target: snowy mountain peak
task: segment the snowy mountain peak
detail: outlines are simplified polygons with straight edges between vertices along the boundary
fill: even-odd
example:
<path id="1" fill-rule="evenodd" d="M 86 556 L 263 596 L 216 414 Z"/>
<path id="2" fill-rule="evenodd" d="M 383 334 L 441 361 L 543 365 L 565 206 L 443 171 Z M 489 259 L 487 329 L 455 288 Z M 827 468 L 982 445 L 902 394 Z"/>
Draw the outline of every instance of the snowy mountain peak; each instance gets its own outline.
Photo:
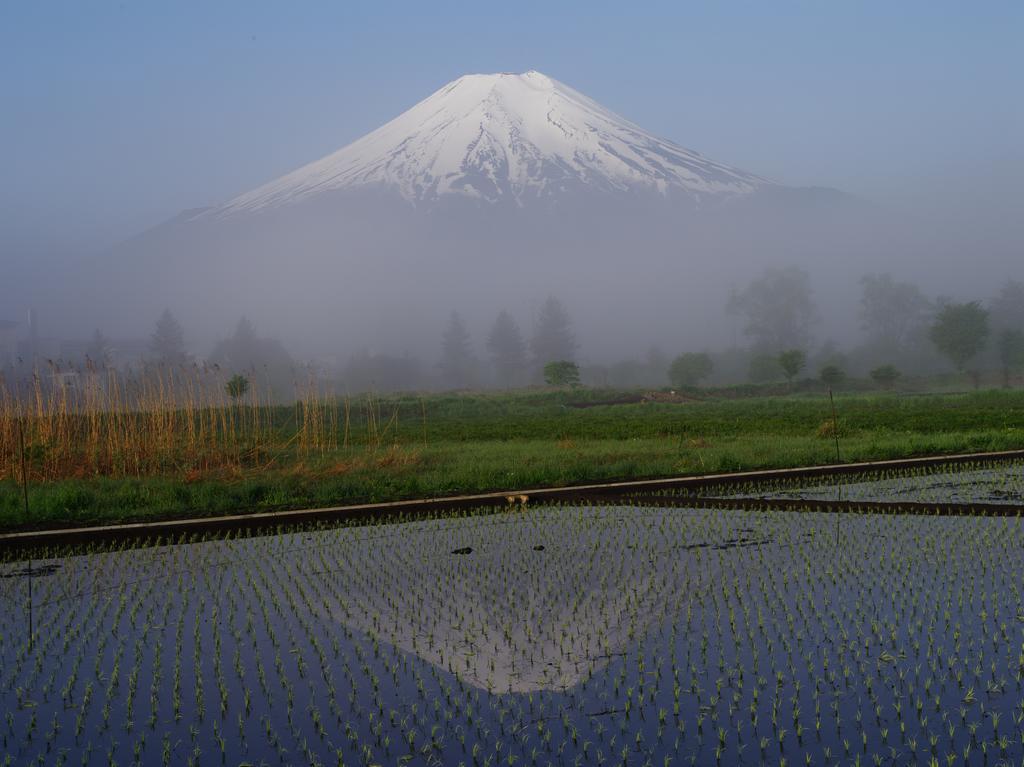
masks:
<path id="1" fill-rule="evenodd" d="M 385 125 L 340 150 L 236 198 L 217 209 L 222 214 L 300 202 L 322 192 L 377 187 L 393 190 L 415 205 L 454 195 L 489 202 L 509 201 L 521 205 L 532 199 L 553 199 L 574 189 L 619 193 L 654 192 L 659 194 L 682 193 L 698 203 L 704 199 L 739 196 L 770 184 L 767 180 L 715 162 L 653 135 L 557 80 L 535 71 L 520 73 L 476 74 L 459 77 Z"/>

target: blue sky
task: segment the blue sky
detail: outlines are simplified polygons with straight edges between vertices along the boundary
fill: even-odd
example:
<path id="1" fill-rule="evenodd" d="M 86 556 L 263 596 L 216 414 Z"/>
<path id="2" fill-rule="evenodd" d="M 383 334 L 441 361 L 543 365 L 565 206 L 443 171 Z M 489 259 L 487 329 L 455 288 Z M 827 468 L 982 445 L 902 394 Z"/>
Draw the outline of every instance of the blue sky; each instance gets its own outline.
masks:
<path id="1" fill-rule="evenodd" d="M 1017 2 L 686 2 L 658 3 L 550 2 L 138 2 L 6 0 L 0 6 L 0 244 L 9 252 L 97 246 L 119 240 L 189 207 L 212 204 L 345 145 L 463 73 L 538 69 L 576 88 L 648 129 L 718 160 L 788 183 L 830 185 L 889 204 L 955 211 L 982 209 L 998 217 L 1019 206 L 1024 126 L 1024 4 Z"/>

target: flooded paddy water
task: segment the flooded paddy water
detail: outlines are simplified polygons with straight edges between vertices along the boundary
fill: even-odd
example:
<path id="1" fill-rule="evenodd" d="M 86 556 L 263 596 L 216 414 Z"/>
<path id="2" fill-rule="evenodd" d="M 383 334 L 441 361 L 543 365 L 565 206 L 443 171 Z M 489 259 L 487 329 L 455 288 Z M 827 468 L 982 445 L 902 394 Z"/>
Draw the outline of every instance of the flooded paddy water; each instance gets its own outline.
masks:
<path id="1" fill-rule="evenodd" d="M 1024 505 L 1024 462 L 1000 462 L 986 465 L 942 465 L 912 472 L 902 471 L 887 472 L 881 476 L 852 474 L 804 479 L 788 479 L 771 483 L 760 483 L 738 492 L 733 486 L 709 494 L 729 498 L 749 498 L 815 500 L 829 501 L 839 499 L 858 502 L 897 503 L 901 502 L 947 504 L 993 504 Z"/>
<path id="2" fill-rule="evenodd" d="M 141 548 L 118 548 L 0 564 L 0 764 L 351 765 L 985 764 L 1024 759 L 1024 528 L 1016 518 L 751 511 L 606 505 L 537 508 L 387 524 L 357 525 Z M 979 475 L 987 493 L 1017 482 Z M 30 581 L 33 635 L 27 631 Z"/>

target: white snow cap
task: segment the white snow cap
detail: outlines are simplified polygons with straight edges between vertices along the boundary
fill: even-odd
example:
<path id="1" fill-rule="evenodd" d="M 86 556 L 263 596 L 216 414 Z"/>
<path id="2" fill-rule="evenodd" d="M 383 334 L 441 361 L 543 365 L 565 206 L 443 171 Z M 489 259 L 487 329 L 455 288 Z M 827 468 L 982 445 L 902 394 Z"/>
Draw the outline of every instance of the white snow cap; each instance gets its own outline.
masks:
<path id="1" fill-rule="evenodd" d="M 449 83 L 395 119 L 344 148 L 225 203 L 220 212 L 251 210 L 300 201 L 320 192 L 372 186 L 391 188 L 413 203 L 430 202 L 447 195 L 459 195 L 494 202 L 507 199 L 522 204 L 532 198 L 552 197 L 578 185 L 608 191 L 652 190 L 664 194 L 673 189 L 700 198 L 743 195 L 771 182 L 721 164 L 653 135 L 569 87 L 541 73 L 532 70 L 521 74 L 508 73 L 467 75 Z"/>

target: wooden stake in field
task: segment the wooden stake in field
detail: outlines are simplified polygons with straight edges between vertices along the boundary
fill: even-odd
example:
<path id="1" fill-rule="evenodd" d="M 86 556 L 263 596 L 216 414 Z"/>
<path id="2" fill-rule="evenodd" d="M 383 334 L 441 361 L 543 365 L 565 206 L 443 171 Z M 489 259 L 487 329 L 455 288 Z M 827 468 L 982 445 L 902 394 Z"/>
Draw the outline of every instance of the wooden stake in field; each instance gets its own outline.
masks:
<path id="1" fill-rule="evenodd" d="M 18 424 L 23 496 L 26 524 L 29 520 L 29 510 L 28 481 L 23 419 L 19 419 Z M 28 561 L 28 613 L 29 635 L 29 652 L 33 650 L 33 564 L 31 554 Z"/>
<path id="2" fill-rule="evenodd" d="M 833 421 L 833 431 L 835 443 L 836 457 L 836 463 L 841 463 L 839 443 L 839 433 L 836 409 L 832 389 L 829 387 L 829 395 Z"/>
<path id="3" fill-rule="evenodd" d="M 834 399 L 833 392 L 830 386 L 829 394 L 833 423 L 833 433 L 835 442 L 836 460 L 837 464 L 841 463 L 839 443 L 839 433 L 837 415 Z M 836 524 L 836 545 L 838 548 L 839 538 L 839 513 L 837 509 Z M 841 480 L 837 475 L 837 500 L 842 500 L 841 495 Z"/>

